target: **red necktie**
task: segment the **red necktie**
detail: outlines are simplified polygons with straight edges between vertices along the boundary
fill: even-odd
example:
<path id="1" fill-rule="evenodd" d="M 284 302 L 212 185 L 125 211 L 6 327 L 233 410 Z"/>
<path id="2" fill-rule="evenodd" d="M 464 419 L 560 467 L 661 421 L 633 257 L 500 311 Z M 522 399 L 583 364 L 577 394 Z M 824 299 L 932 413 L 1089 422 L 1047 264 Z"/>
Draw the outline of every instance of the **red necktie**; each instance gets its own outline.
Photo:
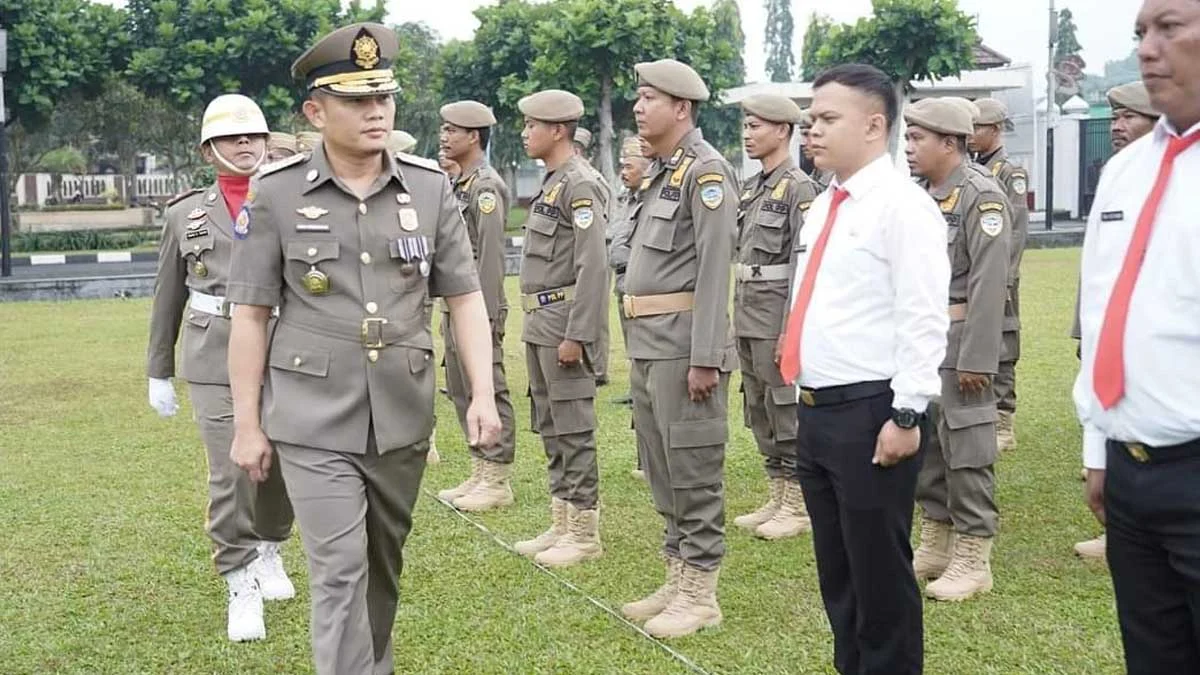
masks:
<path id="1" fill-rule="evenodd" d="M 1160 164 L 1159 170 L 1151 191 L 1139 214 L 1123 264 L 1110 296 L 1100 333 L 1093 370 L 1093 388 L 1102 407 L 1106 410 L 1116 405 L 1124 395 L 1125 385 L 1123 356 L 1126 327 L 1131 297 L 1147 250 L 1158 208 L 1169 182 L 1175 158 L 1200 139 L 1200 131 L 1183 138 L 1172 137 Z"/>
<path id="2" fill-rule="evenodd" d="M 789 314 L 783 341 L 780 364 L 780 372 L 785 383 L 790 384 L 795 382 L 800 372 L 800 355 L 801 337 L 805 316 L 811 300 L 816 276 L 840 206 L 850 195 L 844 188 L 838 188 L 834 193 L 829 211 L 822 230 L 811 251 L 794 306 Z"/>

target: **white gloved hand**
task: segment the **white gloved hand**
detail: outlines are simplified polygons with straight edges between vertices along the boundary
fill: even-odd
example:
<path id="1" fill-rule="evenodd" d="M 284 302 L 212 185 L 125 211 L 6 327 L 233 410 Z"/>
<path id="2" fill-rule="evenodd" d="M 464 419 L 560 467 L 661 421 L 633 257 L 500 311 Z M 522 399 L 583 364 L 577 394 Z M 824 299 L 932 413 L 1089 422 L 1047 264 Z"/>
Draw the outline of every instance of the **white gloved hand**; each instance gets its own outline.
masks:
<path id="1" fill-rule="evenodd" d="M 162 417 L 170 417 L 175 415 L 179 409 L 174 388 L 171 379 L 149 378 L 148 385 L 148 395 L 150 406 Z"/>

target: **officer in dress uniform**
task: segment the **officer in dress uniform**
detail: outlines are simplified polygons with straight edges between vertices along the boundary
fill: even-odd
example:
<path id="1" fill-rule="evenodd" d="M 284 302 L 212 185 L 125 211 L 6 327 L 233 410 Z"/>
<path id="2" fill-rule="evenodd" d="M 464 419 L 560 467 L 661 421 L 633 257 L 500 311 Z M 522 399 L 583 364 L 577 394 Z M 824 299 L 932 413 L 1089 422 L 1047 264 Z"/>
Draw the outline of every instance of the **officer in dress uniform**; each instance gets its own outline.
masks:
<path id="1" fill-rule="evenodd" d="M 216 97 L 206 109 L 201 128 L 200 150 L 206 162 L 217 171 L 217 182 L 206 189 L 193 190 L 175 198 L 167 207 L 151 313 L 148 352 L 149 397 L 151 405 L 163 416 L 175 415 L 177 406 L 171 378 L 175 375 L 176 342 L 183 328 L 181 376 L 188 381 L 195 420 L 207 451 L 209 501 L 204 524 L 213 543 L 215 567 L 228 584 L 227 635 L 231 641 L 244 641 L 265 638 L 262 601 L 293 598 L 294 589 L 283 568 L 278 546 L 290 535 L 293 516 L 280 475 L 255 486 L 229 457 L 233 434 L 233 409 L 226 366 L 230 309 L 226 296 L 233 250 L 233 217 L 242 204 L 251 177 L 265 158 L 268 127 L 259 107 L 246 96 L 232 94 Z"/>
<path id="2" fill-rule="evenodd" d="M 504 368 L 503 347 L 508 306 L 504 290 L 505 231 L 511 199 L 509 190 L 496 170 L 486 162 L 485 152 L 495 118 L 491 109 L 476 101 L 459 101 L 442 106 L 440 113 L 443 121 L 440 137 L 441 153 L 464 168 L 454 180 L 454 193 L 466 224 L 491 325 L 492 372 L 495 401 L 503 429 L 499 445 L 488 449 L 471 448 L 471 473 L 461 484 L 438 493 L 439 498 L 467 511 L 481 511 L 510 506 L 514 501 L 510 482 L 515 453 L 515 418 Z M 449 315 L 443 314 L 442 333 L 445 343 L 445 372 L 448 392 L 465 431 L 470 389 L 449 326 Z"/>
<path id="3" fill-rule="evenodd" d="M 546 452 L 551 500 L 551 526 L 536 538 L 516 543 L 515 550 L 547 566 L 568 566 L 600 557 L 598 474 L 596 455 L 595 377 L 594 366 L 602 325 L 608 317 L 607 264 L 604 241 L 610 195 L 586 161 L 574 153 L 571 146 L 575 125 L 585 110 L 578 96 L 562 90 L 544 90 L 521 99 L 517 104 L 525 119 L 522 136 L 528 156 L 544 161 L 548 173 L 531 206 L 525 230 L 520 277 L 523 328 L 534 431 L 540 434 Z"/>
<path id="4" fill-rule="evenodd" d="M 990 553 L 998 522 L 994 493 L 994 463 L 997 454 L 995 393 L 991 381 L 998 367 L 1009 263 L 1008 240 L 1011 229 L 1010 207 L 1003 188 L 983 172 L 973 169 L 967 156 L 966 138 L 974 132 L 971 116 L 966 107 L 941 99 L 924 99 L 906 109 L 908 165 L 938 203 L 946 221 L 951 270 L 948 345 L 941 371 L 941 399 L 930 415 L 938 424 L 918 480 L 916 497 L 923 509 L 920 545 L 914 556 L 914 571 L 919 579 L 936 579 L 926 587 L 926 596 L 938 600 L 961 601 L 991 589 Z"/>
<path id="5" fill-rule="evenodd" d="M 1008 195 L 1013 226 L 1010 243 L 1010 262 L 1008 284 L 1008 300 L 1005 309 L 1001 359 L 994 383 L 998 409 L 997 432 L 1000 451 L 1011 450 L 1017 446 L 1014 422 L 1016 409 L 1015 367 L 1020 354 L 1019 286 L 1021 261 L 1026 245 L 1029 218 L 1027 199 L 1028 177 L 1026 170 L 1012 163 L 1003 144 L 1003 132 L 1013 127 L 1005 103 L 993 98 L 983 98 L 973 101 L 979 111 L 969 145 L 975 154 L 975 161 L 986 168 Z"/>
<path id="6" fill-rule="evenodd" d="M 275 162 L 298 153 L 298 141 L 294 135 L 282 132 L 270 132 L 267 143 L 267 162 Z"/>
<path id="7" fill-rule="evenodd" d="M 709 100 L 709 88 L 691 67 L 673 59 L 637 64 L 638 96 L 634 108 L 639 134 L 652 146 L 657 158 L 634 222 L 622 309 L 627 319 L 635 431 L 656 508 L 665 521 L 666 582 L 649 596 L 622 606 L 622 613 L 631 621 L 645 621 L 645 631 L 658 638 L 686 636 L 723 620 L 716 593 L 720 564 L 724 554 L 724 457 L 728 434 L 727 414 L 728 376 L 736 362 L 728 316 L 730 273 L 737 226 L 736 178 L 732 168 L 695 128 L 699 102 Z"/>
<path id="8" fill-rule="evenodd" d="M 469 441 L 486 447 L 495 443 L 500 424 L 493 403 L 487 318 L 465 228 L 447 180 L 432 160 L 385 152 L 395 113 L 393 94 L 399 89 L 391 65 L 399 46 L 394 30 L 367 22 L 336 29 L 301 55 L 291 68 L 293 76 L 306 82 L 304 114 L 324 138 L 309 155 L 298 155 L 262 169 L 233 228 L 237 241 L 228 292 L 234 308 L 229 367 L 234 398 L 235 434 L 232 455 L 257 483 L 282 470 L 302 531 L 310 572 L 312 646 L 317 674 L 392 673 L 392 633 L 404 542 L 410 529 L 432 428 L 435 385 L 432 333 L 426 304 L 430 295 L 445 297 L 450 305 L 454 332 L 475 394 L 468 417 Z M 268 341 L 267 321 L 272 305 L 279 305 L 279 321 Z"/>
<path id="9" fill-rule="evenodd" d="M 641 198 L 641 189 L 650 161 L 642 152 L 642 143 L 637 136 L 629 136 L 622 143 L 619 155 L 619 176 L 623 188 L 618 196 L 613 218 L 606 236 L 614 294 L 619 309 L 623 292 L 625 273 L 629 257 L 629 236 L 632 230 L 630 217 Z M 618 310 L 618 318 L 627 354 L 627 322 L 623 314 Z M 627 392 L 613 401 L 622 405 L 632 405 L 632 397 Z"/>
<path id="10" fill-rule="evenodd" d="M 740 198 L 733 323 L 742 377 L 745 425 L 751 429 L 761 454 L 768 483 L 768 499 L 759 509 L 734 519 L 734 524 L 769 540 L 793 537 L 811 529 L 796 471 L 795 448 L 797 422 L 797 388 L 782 381 L 775 350 L 786 319 L 791 281 L 794 274 L 793 249 L 809 207 L 821 188 L 799 168 L 789 152 L 794 126 L 802 120 L 801 110 L 790 98 L 774 95 L 756 95 L 743 101 L 743 138 L 747 156 L 763 163 L 761 172 L 745 180 Z"/>

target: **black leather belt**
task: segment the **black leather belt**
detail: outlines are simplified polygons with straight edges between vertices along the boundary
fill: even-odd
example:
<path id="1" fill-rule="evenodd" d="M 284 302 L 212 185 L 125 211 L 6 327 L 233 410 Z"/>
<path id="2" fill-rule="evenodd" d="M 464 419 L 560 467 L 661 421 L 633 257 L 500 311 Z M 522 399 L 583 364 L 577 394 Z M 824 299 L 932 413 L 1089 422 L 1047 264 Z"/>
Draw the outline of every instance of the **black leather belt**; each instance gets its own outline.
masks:
<path id="1" fill-rule="evenodd" d="M 1200 438 L 1177 445 L 1156 447 L 1137 442 L 1129 442 L 1108 440 L 1107 444 L 1110 449 L 1122 452 L 1138 463 L 1163 463 L 1193 457 L 1200 456 Z"/>
<path id="2" fill-rule="evenodd" d="M 881 380 L 815 389 L 801 388 L 799 398 L 801 403 L 808 407 L 819 407 L 839 404 L 876 396 L 890 391 L 890 380 Z"/>

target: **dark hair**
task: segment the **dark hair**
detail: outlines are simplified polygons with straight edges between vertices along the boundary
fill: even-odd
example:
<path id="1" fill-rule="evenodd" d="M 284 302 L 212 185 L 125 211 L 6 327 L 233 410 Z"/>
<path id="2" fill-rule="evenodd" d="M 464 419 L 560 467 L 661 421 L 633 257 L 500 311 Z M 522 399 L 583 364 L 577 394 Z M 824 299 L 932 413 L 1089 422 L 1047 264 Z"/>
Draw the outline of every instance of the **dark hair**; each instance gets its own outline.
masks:
<path id="1" fill-rule="evenodd" d="M 559 123 L 564 127 L 565 134 L 574 144 L 574 138 L 576 130 L 578 126 L 578 121 L 572 121 L 568 122 L 563 122 Z"/>
<path id="2" fill-rule="evenodd" d="M 814 90 L 831 83 L 836 83 L 859 91 L 880 101 L 884 107 L 885 118 L 889 129 L 894 125 L 899 114 L 899 105 L 892 80 L 883 72 L 874 66 L 863 64 L 843 64 L 827 69 L 818 76 L 812 85 Z"/>
<path id="3" fill-rule="evenodd" d="M 490 139 L 491 131 L 490 127 L 482 127 L 471 129 L 478 133 L 479 143 L 480 149 L 486 151 Z"/>

